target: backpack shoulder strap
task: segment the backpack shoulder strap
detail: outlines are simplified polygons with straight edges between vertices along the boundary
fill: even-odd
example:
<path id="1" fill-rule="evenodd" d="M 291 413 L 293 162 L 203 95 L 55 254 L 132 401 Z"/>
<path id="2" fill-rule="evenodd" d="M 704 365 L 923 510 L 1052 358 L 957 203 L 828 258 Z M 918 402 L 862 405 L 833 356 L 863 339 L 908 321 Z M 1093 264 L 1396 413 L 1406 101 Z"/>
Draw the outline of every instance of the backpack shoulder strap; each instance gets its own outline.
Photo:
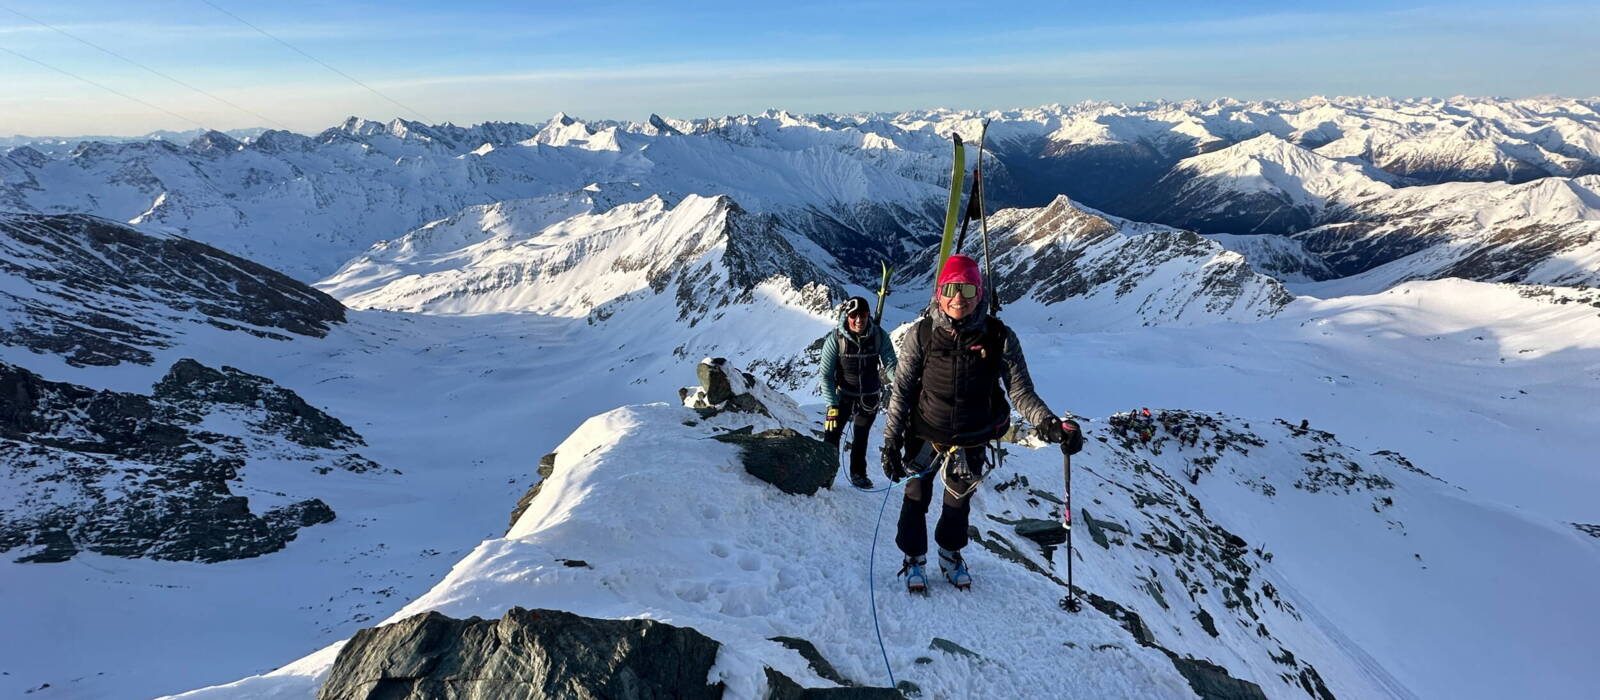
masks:
<path id="1" fill-rule="evenodd" d="M 999 363 L 1003 361 L 1003 355 L 1009 330 L 1006 325 L 997 318 L 991 316 L 986 319 L 985 331 L 981 342 L 985 352 L 991 362 Z"/>

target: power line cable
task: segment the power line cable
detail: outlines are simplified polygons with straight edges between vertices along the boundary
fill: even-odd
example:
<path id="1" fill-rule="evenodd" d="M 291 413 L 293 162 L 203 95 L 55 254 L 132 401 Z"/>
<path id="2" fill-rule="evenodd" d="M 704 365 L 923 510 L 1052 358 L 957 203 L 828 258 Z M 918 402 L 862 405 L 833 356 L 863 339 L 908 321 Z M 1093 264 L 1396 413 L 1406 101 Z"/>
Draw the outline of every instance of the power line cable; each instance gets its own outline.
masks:
<path id="1" fill-rule="evenodd" d="M 234 103 L 151 67 L 71 33 L 9 7 L 0 6 L 0 8 L 68 37 L 188 89 L 206 96 L 227 106 L 250 115 L 258 119 L 286 130 L 291 129 L 277 121 Z"/>
<path id="2" fill-rule="evenodd" d="M 272 34 L 208 0 L 199 0 L 204 3 L 290 49 L 310 60 L 349 80 L 393 104 L 422 118 L 425 123 L 435 123 L 421 112 L 394 99 L 361 81 L 315 57 L 282 39 Z"/>
<path id="3" fill-rule="evenodd" d="M 181 120 L 194 124 L 203 130 L 209 131 L 210 129 L 202 123 L 136 97 L 127 94 L 100 83 L 44 62 L 0 45 L 0 50 L 25 60 L 84 82 L 122 97 Z"/>

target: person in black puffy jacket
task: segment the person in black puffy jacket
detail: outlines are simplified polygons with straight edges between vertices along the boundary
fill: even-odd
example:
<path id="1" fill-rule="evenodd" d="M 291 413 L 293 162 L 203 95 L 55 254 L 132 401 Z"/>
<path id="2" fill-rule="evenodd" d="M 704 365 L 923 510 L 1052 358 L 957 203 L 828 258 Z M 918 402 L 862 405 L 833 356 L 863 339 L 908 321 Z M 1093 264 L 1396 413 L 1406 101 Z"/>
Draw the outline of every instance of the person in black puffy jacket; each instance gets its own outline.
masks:
<path id="1" fill-rule="evenodd" d="M 1082 435 L 1074 419 L 1058 417 L 1035 392 L 1016 333 L 988 313 L 983 302 L 984 288 L 976 261 L 965 255 L 952 255 L 941 270 L 932 303 L 901 340 L 898 366 L 889 396 L 884 432 L 883 469 L 892 482 L 914 476 L 906 486 L 895 541 L 905 556 L 902 569 L 909 591 L 926 589 L 925 565 L 928 548 L 926 519 L 933 493 L 934 466 L 943 466 L 943 506 L 933 536 L 939 547 L 941 571 L 951 583 L 964 590 L 972 581 L 960 551 L 966 545 L 971 496 L 987 466 L 986 444 L 1008 431 L 1012 406 L 1037 427 L 1038 434 L 1070 454 L 1082 449 Z"/>

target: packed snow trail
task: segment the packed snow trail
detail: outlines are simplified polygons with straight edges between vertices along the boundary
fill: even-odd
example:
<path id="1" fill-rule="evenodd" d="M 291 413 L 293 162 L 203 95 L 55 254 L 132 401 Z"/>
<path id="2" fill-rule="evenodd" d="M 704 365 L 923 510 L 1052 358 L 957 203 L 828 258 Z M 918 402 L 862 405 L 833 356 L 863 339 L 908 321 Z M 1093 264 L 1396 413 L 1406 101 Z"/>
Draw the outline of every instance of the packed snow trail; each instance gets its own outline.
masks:
<path id="1" fill-rule="evenodd" d="M 729 414 L 687 428 L 696 414 L 677 405 L 626 406 L 590 419 L 558 447 L 555 472 L 506 538 L 484 542 L 429 593 L 392 616 L 396 620 L 427 609 L 455 616 L 483 615 L 515 605 L 555 607 L 595 617 L 645 617 L 697 629 L 807 685 L 828 685 L 796 654 L 769 639 L 781 635 L 812 640 L 843 676 L 868 684 L 883 676 L 857 573 L 875 509 L 872 497 L 839 487 L 814 497 L 788 496 L 744 473 L 735 447 L 708 439 L 717 432 L 761 422 L 759 415 Z M 1072 678 L 1060 677 L 1060 665 L 1028 662 L 1041 640 L 1061 640 L 1066 614 L 1055 608 L 1058 587 L 1044 578 L 987 556 L 973 557 L 984 577 L 969 595 L 939 584 L 929 596 L 883 595 L 883 624 L 890 662 L 932 697 L 1033 695 L 1059 693 L 1088 697 L 1189 697 L 1188 685 L 1161 653 L 1133 644 L 1125 631 L 1104 616 L 1075 616 L 1067 636 L 1078 640 L 1075 650 L 1051 641 L 1081 666 Z M 185 697 L 229 697 L 257 693 L 310 698 L 327 666 L 303 666 Z M 756 697 L 764 682 L 748 657 L 721 662 L 733 697 Z M 951 640 L 982 658 L 929 650 L 934 636 Z M 583 560 L 589 567 L 570 567 L 562 560 Z"/>

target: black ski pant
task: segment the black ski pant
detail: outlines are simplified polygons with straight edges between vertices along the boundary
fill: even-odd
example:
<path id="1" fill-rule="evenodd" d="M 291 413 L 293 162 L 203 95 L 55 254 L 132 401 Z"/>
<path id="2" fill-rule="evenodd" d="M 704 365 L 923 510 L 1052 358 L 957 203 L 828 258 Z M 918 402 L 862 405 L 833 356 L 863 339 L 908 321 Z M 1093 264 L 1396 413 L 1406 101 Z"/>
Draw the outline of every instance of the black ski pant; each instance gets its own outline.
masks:
<path id="1" fill-rule="evenodd" d="M 850 454 L 849 472 L 852 477 L 865 475 L 867 463 L 867 445 L 877 413 L 879 398 L 875 395 L 862 397 L 841 395 L 839 404 L 840 412 L 840 422 L 837 428 L 825 432 L 824 436 L 827 443 L 835 448 L 839 446 L 846 419 L 853 425 L 853 435 Z"/>
<path id="2" fill-rule="evenodd" d="M 946 470 L 944 474 L 932 473 L 908 480 L 899 517 L 896 544 L 908 556 L 925 556 L 928 551 L 927 516 L 934 491 L 935 477 L 940 477 L 944 487 L 941 491 L 943 504 L 934 532 L 934 540 L 944 550 L 959 551 L 969 543 L 968 528 L 971 496 L 976 489 L 976 480 L 952 479 Z M 932 445 L 914 437 L 908 437 L 906 447 L 906 465 L 918 472 L 927 471 L 937 460 Z M 984 446 L 962 449 L 963 454 L 953 458 L 969 460 L 973 474 L 982 474 L 987 456 Z"/>

